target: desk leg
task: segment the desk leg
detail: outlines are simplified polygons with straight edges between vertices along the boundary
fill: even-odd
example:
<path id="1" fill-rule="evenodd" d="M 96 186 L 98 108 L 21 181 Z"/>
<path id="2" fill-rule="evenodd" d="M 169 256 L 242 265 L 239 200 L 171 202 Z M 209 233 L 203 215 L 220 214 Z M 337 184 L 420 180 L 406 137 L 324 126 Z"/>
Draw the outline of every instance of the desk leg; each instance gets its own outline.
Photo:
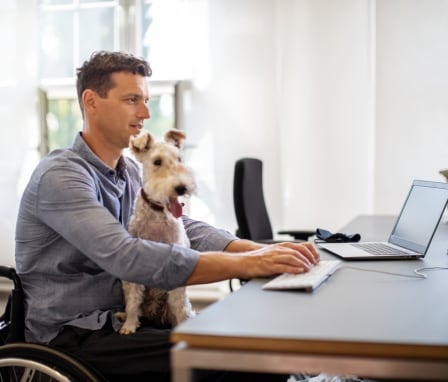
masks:
<path id="1" fill-rule="evenodd" d="M 172 382 L 193 382 L 192 377 L 192 370 L 190 369 L 173 368 L 172 371 Z"/>
<path id="2" fill-rule="evenodd" d="M 172 378 L 172 382 L 193 382 L 193 370 L 189 367 L 185 361 L 184 352 L 183 352 L 186 347 L 185 343 L 179 343 L 175 345 L 171 351 L 171 360 Z"/>

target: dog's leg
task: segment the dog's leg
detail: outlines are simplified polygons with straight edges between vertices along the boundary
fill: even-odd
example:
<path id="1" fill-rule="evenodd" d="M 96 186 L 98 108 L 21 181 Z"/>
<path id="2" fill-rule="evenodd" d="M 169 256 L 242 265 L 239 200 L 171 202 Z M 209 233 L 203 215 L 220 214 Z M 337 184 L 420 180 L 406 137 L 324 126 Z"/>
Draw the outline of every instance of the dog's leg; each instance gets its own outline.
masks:
<path id="1" fill-rule="evenodd" d="M 119 321 L 124 322 L 126 319 L 126 312 L 120 311 L 122 312 L 116 312 L 114 315 Z"/>
<path id="2" fill-rule="evenodd" d="M 180 287 L 173 290 L 168 293 L 168 300 L 167 302 L 168 308 L 171 314 L 170 315 L 172 321 L 171 324 L 173 327 L 184 321 L 189 318 L 195 316 L 195 312 L 192 307 L 190 302 L 186 294 L 186 287 Z"/>
<path id="3" fill-rule="evenodd" d="M 125 335 L 130 334 L 135 332 L 140 325 L 139 317 L 141 314 L 141 305 L 143 301 L 144 296 L 145 286 L 144 285 L 126 282 L 123 281 L 123 288 L 125 297 L 126 307 L 125 317 L 125 321 L 123 325 L 119 331 L 120 334 Z"/>

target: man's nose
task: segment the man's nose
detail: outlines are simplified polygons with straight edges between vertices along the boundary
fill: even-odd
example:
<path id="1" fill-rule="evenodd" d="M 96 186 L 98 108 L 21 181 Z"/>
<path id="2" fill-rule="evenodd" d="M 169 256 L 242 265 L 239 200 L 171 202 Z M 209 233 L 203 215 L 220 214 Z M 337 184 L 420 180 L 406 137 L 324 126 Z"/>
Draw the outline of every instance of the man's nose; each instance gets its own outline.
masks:
<path id="1" fill-rule="evenodd" d="M 150 110 L 148 105 L 145 103 L 143 103 L 139 110 L 139 117 L 143 119 L 149 119 L 151 116 Z"/>

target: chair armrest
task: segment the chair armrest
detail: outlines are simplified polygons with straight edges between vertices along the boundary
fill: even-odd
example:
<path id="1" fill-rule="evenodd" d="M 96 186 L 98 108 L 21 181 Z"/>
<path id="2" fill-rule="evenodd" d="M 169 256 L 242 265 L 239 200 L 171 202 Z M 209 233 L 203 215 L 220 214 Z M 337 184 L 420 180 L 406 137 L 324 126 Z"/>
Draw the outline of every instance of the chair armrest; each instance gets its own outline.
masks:
<path id="1" fill-rule="evenodd" d="M 283 234 L 293 236 L 295 240 L 308 240 L 309 237 L 315 235 L 316 233 L 316 231 L 306 230 L 299 230 L 301 231 L 293 230 L 288 230 L 286 231 L 279 231 L 278 234 Z"/>

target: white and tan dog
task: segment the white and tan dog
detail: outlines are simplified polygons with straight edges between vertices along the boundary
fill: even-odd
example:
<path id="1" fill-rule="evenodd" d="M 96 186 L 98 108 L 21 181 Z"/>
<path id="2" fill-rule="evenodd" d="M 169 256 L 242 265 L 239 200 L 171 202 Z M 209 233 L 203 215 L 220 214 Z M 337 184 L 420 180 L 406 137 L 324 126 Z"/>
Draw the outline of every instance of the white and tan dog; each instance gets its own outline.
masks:
<path id="1" fill-rule="evenodd" d="M 132 236 L 164 243 L 171 243 L 189 247 L 190 243 L 185 231 L 181 217 L 182 213 L 182 205 L 178 197 L 191 195 L 196 188 L 192 173 L 182 164 L 180 153 L 185 137 L 184 133 L 178 130 L 170 130 L 165 135 L 165 142 L 156 142 L 151 134 L 145 133 L 130 139 L 130 149 L 138 161 L 142 163 L 142 172 L 143 184 L 134 207 L 134 211 L 129 224 L 129 231 Z M 186 293 L 186 288 L 182 287 L 169 291 L 153 288 L 147 288 L 143 285 L 122 281 L 126 307 L 125 312 L 120 312 L 115 315 L 124 322 L 119 334 L 127 334 L 134 333 L 140 324 L 139 316 L 164 324 L 176 325 L 195 314 Z"/>

